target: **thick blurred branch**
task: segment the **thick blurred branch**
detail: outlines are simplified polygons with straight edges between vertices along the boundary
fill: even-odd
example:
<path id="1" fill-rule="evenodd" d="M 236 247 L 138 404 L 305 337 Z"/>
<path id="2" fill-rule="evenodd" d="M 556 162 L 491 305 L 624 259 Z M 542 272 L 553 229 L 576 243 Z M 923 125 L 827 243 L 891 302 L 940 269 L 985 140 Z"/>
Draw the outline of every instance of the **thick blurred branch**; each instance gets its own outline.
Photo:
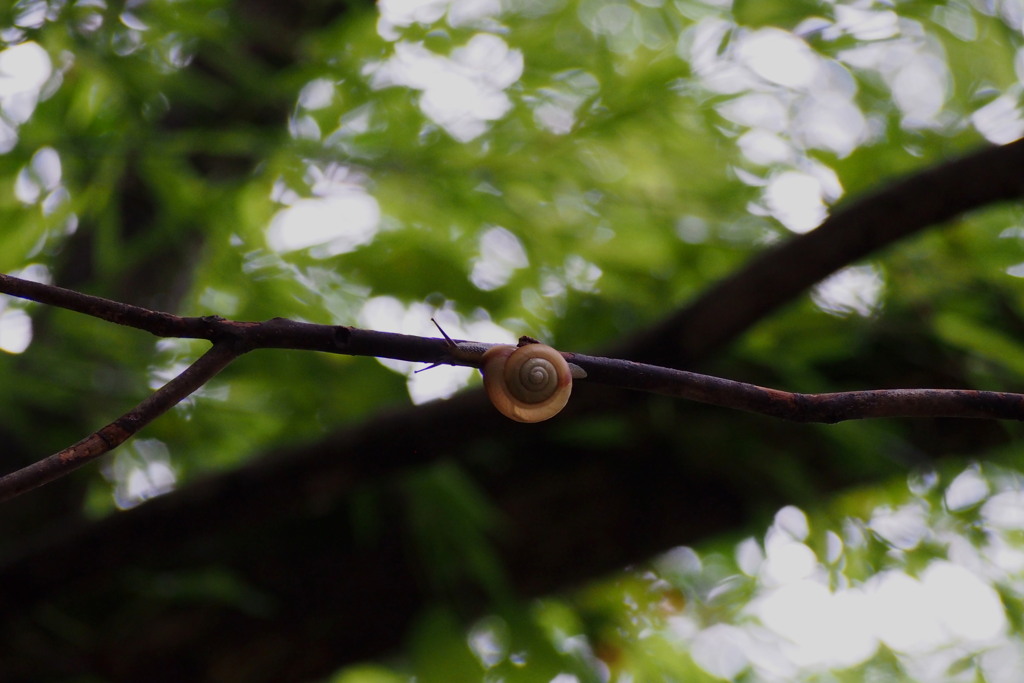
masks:
<path id="1" fill-rule="evenodd" d="M 817 229 L 785 241 L 753 258 L 748 264 L 701 294 L 695 301 L 652 327 L 607 349 L 605 354 L 674 367 L 687 367 L 722 348 L 755 324 L 830 274 L 925 228 L 942 225 L 965 213 L 1000 202 L 1024 198 L 1024 139 L 1002 146 L 987 147 L 887 184 L 875 192 L 840 205 Z"/>

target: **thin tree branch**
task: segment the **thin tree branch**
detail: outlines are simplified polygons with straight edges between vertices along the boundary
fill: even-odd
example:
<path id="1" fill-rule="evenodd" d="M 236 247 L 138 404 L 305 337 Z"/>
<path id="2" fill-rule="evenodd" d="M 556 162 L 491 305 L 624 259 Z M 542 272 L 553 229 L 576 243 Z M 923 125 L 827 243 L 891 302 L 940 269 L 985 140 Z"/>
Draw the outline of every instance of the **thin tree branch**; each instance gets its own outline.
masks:
<path id="1" fill-rule="evenodd" d="M 967 390 L 919 389 L 874 390 L 820 394 L 793 393 L 702 374 L 631 361 L 565 352 L 565 357 L 587 372 L 587 380 L 616 387 L 657 393 L 795 421 L 832 423 L 846 420 L 883 417 L 957 417 L 1024 420 L 1024 394 Z M 248 349 L 279 348 L 320 351 L 339 354 L 380 357 L 415 362 L 480 367 L 482 355 L 492 344 L 459 340 L 454 354 L 450 340 L 311 323 L 276 318 L 263 322 L 240 322 L 217 317 L 182 317 L 129 305 L 52 286 L 0 275 L 0 292 L 58 306 L 147 331 L 156 335 L 207 339 L 213 342 L 232 340 Z"/>
<path id="2" fill-rule="evenodd" d="M 256 348 L 284 348 L 381 357 L 415 362 L 481 367 L 483 354 L 493 344 L 380 332 L 344 326 L 321 325 L 277 318 L 262 322 L 239 322 L 212 316 L 189 319 L 0 274 L 0 292 L 64 308 L 147 331 L 157 335 L 209 339 L 215 345 L 185 371 L 120 418 L 77 443 L 38 462 L 0 478 L 0 502 L 54 480 L 118 446 L 159 415 L 202 386 L 239 355 Z M 820 394 L 793 393 L 717 377 L 637 362 L 563 352 L 565 358 L 585 371 L 587 380 L 616 387 L 657 393 L 794 421 L 833 423 L 846 420 L 885 417 L 952 417 L 1024 420 L 1024 394 L 968 390 L 930 389 L 871 390 Z"/>
<path id="3" fill-rule="evenodd" d="M 448 348 L 444 340 L 340 326 L 309 323 L 280 318 L 259 322 L 231 321 L 218 316 L 186 317 L 127 304 L 47 284 L 22 279 L 0 273 L 0 293 L 74 311 L 107 321 L 145 331 L 160 337 L 204 339 L 212 342 L 229 341 L 243 343 L 249 348 L 280 348 L 320 351 L 348 355 L 371 356 L 416 362 L 431 363 L 447 356 Z M 479 344 L 481 354 L 490 344 Z"/>
<path id="4" fill-rule="evenodd" d="M 905 417 L 946 417 L 1024 420 L 1024 394 L 1003 392 L 951 389 L 884 389 L 815 394 L 789 392 L 707 375 L 629 361 L 572 354 L 565 354 L 569 361 L 582 367 L 588 374 L 587 379 L 603 384 L 672 396 L 792 421 L 831 423 L 855 419 Z"/>
<path id="5" fill-rule="evenodd" d="M 210 338 L 203 318 L 187 318 L 82 293 L 53 285 L 26 280 L 0 273 L 0 292 L 17 297 L 81 313 L 107 321 L 151 332 L 156 336 L 187 338 Z"/>
<path id="6" fill-rule="evenodd" d="M 215 345 L 181 373 L 121 417 L 78 442 L 50 456 L 0 478 L 0 503 L 61 477 L 117 447 L 157 417 L 164 413 L 201 387 L 243 352 L 226 343 Z"/>

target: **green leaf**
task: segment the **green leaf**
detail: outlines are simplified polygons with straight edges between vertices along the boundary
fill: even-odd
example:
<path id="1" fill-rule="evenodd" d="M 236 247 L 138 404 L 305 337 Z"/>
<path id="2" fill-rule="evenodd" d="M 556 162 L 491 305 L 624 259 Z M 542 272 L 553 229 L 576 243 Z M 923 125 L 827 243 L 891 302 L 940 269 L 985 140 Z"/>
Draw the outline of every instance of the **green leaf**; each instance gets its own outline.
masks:
<path id="1" fill-rule="evenodd" d="M 791 28 L 807 17 L 816 15 L 820 16 L 824 12 L 820 2 L 816 0 L 733 0 L 733 13 L 739 25 L 755 27 L 768 26 L 777 26 L 785 28 Z"/>
<path id="2" fill-rule="evenodd" d="M 937 313 L 933 321 L 934 329 L 941 339 L 954 346 L 970 352 L 976 356 L 997 363 L 1019 377 L 1024 377 L 1024 345 L 1004 332 L 952 312 Z"/>
<path id="3" fill-rule="evenodd" d="M 424 683 L 479 683 L 485 670 L 473 654 L 468 645 L 462 624 L 457 620 L 449 610 L 438 607 L 427 611 L 419 617 L 413 628 L 410 640 L 410 648 L 418 679 Z"/>

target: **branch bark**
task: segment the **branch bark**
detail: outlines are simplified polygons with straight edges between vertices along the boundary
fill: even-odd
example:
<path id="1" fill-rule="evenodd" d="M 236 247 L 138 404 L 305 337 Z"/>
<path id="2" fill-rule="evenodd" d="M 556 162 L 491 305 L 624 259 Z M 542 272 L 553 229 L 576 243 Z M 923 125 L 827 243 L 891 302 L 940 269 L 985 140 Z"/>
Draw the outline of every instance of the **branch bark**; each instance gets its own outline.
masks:
<path id="1" fill-rule="evenodd" d="M 181 373 L 122 416 L 78 442 L 43 459 L 0 478 L 0 503 L 8 500 L 66 475 L 119 446 L 145 426 L 200 388 L 241 354 L 226 342 L 214 346 Z"/>
<path id="2" fill-rule="evenodd" d="M 242 353 L 257 348 L 283 348 L 380 357 L 409 361 L 481 367 L 484 352 L 493 345 L 485 342 L 430 338 L 273 318 L 265 322 L 237 322 L 215 316 L 182 317 L 0 274 L 0 292 L 68 309 L 165 337 L 200 338 L 214 342 L 214 346 L 181 374 L 124 415 L 74 445 L 0 478 L 0 503 L 65 475 L 119 446 L 146 425 L 205 384 Z M 950 417 L 1024 420 L 1024 394 L 958 389 L 922 389 L 870 390 L 816 394 L 795 393 L 722 378 L 630 361 L 563 352 L 564 357 L 584 371 L 589 381 L 621 388 L 645 391 L 796 421 L 833 423 L 855 419 L 894 417 Z"/>

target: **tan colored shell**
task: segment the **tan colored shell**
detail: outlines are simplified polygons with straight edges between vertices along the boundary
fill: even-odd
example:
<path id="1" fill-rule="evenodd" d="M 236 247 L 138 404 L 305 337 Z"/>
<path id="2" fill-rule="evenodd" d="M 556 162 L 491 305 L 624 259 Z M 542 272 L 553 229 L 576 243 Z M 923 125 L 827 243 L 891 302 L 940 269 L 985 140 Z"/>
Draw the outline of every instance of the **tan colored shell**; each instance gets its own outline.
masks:
<path id="1" fill-rule="evenodd" d="M 572 376 L 569 365 L 560 353 L 552 347 L 541 344 L 528 344 L 520 347 L 501 345 L 492 347 L 484 354 L 482 370 L 485 388 L 491 401 L 501 413 L 516 421 L 530 423 L 546 420 L 558 413 L 567 403 L 572 388 Z"/>

